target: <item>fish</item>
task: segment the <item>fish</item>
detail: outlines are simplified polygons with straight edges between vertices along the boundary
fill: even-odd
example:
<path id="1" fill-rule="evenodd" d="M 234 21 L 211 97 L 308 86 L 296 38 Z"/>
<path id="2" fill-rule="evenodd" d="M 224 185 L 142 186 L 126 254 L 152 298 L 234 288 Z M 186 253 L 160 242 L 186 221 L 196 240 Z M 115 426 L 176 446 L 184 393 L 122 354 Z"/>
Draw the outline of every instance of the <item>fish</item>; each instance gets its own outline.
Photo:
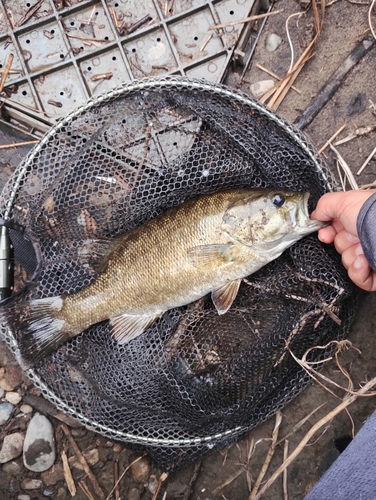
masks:
<path id="1" fill-rule="evenodd" d="M 239 188 L 225 190 L 192 198 L 122 235 L 109 240 L 98 276 L 91 284 L 74 293 L 6 304 L 0 308 L 0 317 L 17 336 L 23 364 L 32 366 L 57 349 L 68 340 L 80 334 L 93 325 L 108 320 L 113 338 L 122 345 L 137 337 L 168 310 L 187 305 L 209 294 L 218 314 L 225 314 L 230 308 L 238 292 L 241 280 L 280 256 L 283 251 L 305 236 L 323 227 L 326 223 L 308 218 L 308 194 L 286 190 Z"/>

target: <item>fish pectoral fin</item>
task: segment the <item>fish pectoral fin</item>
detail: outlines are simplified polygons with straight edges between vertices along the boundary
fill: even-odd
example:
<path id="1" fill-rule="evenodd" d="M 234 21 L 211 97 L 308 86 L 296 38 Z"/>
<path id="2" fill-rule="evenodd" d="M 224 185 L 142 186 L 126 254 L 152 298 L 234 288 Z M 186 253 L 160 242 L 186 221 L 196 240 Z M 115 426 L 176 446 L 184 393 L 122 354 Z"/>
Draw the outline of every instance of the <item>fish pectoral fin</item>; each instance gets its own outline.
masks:
<path id="1" fill-rule="evenodd" d="M 232 260 L 231 251 L 234 245 L 231 242 L 226 244 L 216 244 L 202 245 L 191 247 L 188 251 L 188 256 L 195 264 L 200 265 L 218 265 L 227 263 Z"/>
<path id="2" fill-rule="evenodd" d="M 228 311 L 237 295 L 240 285 L 242 279 L 238 279 L 230 282 L 217 289 L 212 291 L 211 297 L 219 315 L 226 313 Z"/>
<path id="3" fill-rule="evenodd" d="M 160 317 L 164 313 L 159 313 L 161 314 L 150 316 L 152 315 L 129 315 L 125 314 L 110 318 L 110 325 L 112 329 L 112 334 L 113 338 L 121 344 L 125 344 L 126 343 L 142 334 L 153 322 Z"/>

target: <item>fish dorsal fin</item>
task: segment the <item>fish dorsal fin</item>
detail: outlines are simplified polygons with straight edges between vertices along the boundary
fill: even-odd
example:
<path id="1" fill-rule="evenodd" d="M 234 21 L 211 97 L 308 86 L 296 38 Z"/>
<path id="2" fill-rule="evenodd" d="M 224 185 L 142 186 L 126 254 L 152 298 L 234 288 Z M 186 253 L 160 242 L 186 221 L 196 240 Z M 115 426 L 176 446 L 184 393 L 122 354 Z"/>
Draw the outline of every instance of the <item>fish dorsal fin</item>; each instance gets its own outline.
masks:
<path id="1" fill-rule="evenodd" d="M 113 338 L 121 344 L 124 344 L 137 337 L 143 333 L 153 322 L 161 316 L 161 312 L 157 315 L 129 315 L 125 314 L 110 318 L 110 325 L 112 329 L 112 334 Z"/>
<path id="2" fill-rule="evenodd" d="M 222 265 L 231 262 L 232 258 L 231 251 L 234 245 L 231 243 L 227 243 L 225 244 L 214 244 L 202 245 L 191 247 L 188 251 L 188 256 L 195 265 Z"/>
<path id="3" fill-rule="evenodd" d="M 242 279 L 238 279 L 230 282 L 224 285 L 217 289 L 212 291 L 211 297 L 219 315 L 226 313 L 228 311 L 237 295 L 240 285 Z"/>

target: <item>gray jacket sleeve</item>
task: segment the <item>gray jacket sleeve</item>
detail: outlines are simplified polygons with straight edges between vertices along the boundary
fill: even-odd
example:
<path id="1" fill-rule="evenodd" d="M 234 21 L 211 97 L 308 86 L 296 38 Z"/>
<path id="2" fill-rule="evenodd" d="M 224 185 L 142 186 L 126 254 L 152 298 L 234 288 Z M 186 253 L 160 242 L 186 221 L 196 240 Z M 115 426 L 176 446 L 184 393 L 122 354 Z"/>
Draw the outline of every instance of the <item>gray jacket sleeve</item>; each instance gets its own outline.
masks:
<path id="1" fill-rule="evenodd" d="M 362 207 L 358 216 L 357 223 L 357 229 L 363 250 L 366 257 L 373 270 L 376 271 L 376 192 L 365 203 Z"/>
<path id="2" fill-rule="evenodd" d="M 357 434 L 354 439 L 333 464 L 305 498 L 305 500 L 376 500 L 376 412 L 374 412 Z M 376 271 L 376 194 L 373 194 L 362 207 L 358 216 L 357 223 L 358 233 L 364 253 L 371 267 Z"/>

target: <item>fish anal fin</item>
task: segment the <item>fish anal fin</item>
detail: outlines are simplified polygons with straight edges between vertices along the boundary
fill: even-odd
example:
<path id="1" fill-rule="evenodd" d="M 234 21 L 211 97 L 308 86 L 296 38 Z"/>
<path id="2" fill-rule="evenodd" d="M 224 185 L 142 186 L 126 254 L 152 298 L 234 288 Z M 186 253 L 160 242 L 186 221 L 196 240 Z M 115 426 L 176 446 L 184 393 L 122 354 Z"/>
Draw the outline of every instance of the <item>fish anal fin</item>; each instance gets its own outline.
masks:
<path id="1" fill-rule="evenodd" d="M 212 291 L 211 297 L 219 315 L 226 313 L 228 311 L 237 295 L 240 286 L 241 280 L 237 279 L 227 283 L 219 288 Z"/>
<path id="2" fill-rule="evenodd" d="M 225 264 L 231 261 L 232 259 L 231 251 L 233 247 L 233 243 L 226 243 L 224 244 L 216 244 L 202 245 L 191 247 L 188 251 L 188 256 L 195 264 L 200 265 L 218 265 Z"/>
<path id="3" fill-rule="evenodd" d="M 154 321 L 160 317 L 162 313 L 155 315 L 132 315 L 124 314 L 110 318 L 110 325 L 112 329 L 112 336 L 119 344 L 124 344 L 137 337 L 143 333 Z"/>

